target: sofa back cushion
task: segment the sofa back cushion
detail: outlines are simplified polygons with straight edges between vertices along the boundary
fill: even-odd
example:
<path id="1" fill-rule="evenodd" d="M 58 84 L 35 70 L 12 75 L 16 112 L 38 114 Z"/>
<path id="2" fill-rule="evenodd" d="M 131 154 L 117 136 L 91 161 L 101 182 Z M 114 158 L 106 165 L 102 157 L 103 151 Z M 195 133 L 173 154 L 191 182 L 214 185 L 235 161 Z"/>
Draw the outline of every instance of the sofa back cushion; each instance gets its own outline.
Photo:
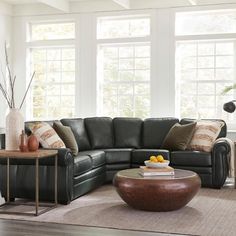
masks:
<path id="1" fill-rule="evenodd" d="M 113 131 L 112 118 L 106 117 L 95 117 L 91 118 L 85 118 L 85 125 L 87 130 L 91 145 L 93 149 L 106 148 L 112 148 L 113 146 Z"/>
<path id="2" fill-rule="evenodd" d="M 223 125 L 219 134 L 217 138 L 217 139 L 222 137 L 226 137 L 227 133 L 227 126 L 224 120 L 218 119 L 202 119 L 204 122 L 204 120 L 207 121 L 219 121 L 223 123 L 225 125 Z M 187 124 L 192 123 L 198 121 L 195 119 L 183 118 L 185 119 L 181 119 L 180 124 Z"/>
<path id="3" fill-rule="evenodd" d="M 153 149 L 160 148 L 165 138 L 172 126 L 179 122 L 180 121 L 176 118 L 148 118 L 144 120 L 143 127 L 143 147 L 145 148 L 149 148 Z"/>
<path id="4" fill-rule="evenodd" d="M 141 145 L 141 140 L 142 124 L 142 120 L 138 118 L 114 118 L 113 121 L 114 132 L 115 142 L 115 147 L 122 148 L 139 148 Z"/>
<path id="5" fill-rule="evenodd" d="M 69 126 L 71 129 L 75 137 L 78 147 L 80 151 L 87 150 L 91 149 L 90 143 L 88 137 L 85 126 L 84 121 L 84 119 L 80 118 L 72 118 L 74 119 L 69 118 L 67 119 L 62 119 L 61 122 L 64 126 Z"/>

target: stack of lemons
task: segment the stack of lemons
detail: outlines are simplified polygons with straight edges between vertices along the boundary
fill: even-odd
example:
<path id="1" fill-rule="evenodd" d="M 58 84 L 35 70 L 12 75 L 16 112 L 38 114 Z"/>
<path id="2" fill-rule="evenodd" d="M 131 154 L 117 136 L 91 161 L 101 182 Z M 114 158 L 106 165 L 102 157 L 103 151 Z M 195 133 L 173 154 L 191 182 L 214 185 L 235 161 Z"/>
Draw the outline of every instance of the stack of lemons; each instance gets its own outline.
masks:
<path id="1" fill-rule="evenodd" d="M 162 155 L 158 155 L 156 156 L 152 155 L 151 157 L 150 155 L 149 162 L 157 163 L 161 163 L 165 162 L 164 157 Z"/>

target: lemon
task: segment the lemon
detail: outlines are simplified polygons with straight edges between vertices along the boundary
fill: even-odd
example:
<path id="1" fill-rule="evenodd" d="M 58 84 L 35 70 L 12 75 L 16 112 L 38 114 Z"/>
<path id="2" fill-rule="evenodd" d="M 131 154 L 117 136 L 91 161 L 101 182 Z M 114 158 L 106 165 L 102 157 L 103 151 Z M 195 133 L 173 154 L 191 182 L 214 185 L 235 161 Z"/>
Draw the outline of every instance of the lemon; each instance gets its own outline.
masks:
<path id="1" fill-rule="evenodd" d="M 157 160 L 156 156 L 150 156 L 150 162 L 157 162 Z"/>
<path id="2" fill-rule="evenodd" d="M 158 155 L 156 158 L 158 162 L 164 162 L 164 157 L 162 155 Z"/>

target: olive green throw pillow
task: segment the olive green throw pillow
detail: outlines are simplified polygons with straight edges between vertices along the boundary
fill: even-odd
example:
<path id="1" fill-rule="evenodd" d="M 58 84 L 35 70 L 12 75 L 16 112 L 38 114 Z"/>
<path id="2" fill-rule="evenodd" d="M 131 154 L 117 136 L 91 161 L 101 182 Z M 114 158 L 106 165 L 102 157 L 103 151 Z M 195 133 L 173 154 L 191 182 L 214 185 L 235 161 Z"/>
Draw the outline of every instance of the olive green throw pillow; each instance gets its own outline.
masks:
<path id="1" fill-rule="evenodd" d="M 59 122 L 54 122 L 53 125 L 53 127 L 59 136 L 63 141 L 64 142 L 66 147 L 71 149 L 72 154 L 75 156 L 78 154 L 78 146 L 73 133 L 70 127 L 69 126 L 65 126 L 63 125 Z"/>
<path id="2" fill-rule="evenodd" d="M 194 133 L 196 125 L 196 123 L 192 123 L 184 125 L 181 125 L 177 123 L 172 127 L 166 136 L 163 143 L 161 148 L 171 150 L 171 151 L 176 150 L 185 150 L 190 142 Z"/>

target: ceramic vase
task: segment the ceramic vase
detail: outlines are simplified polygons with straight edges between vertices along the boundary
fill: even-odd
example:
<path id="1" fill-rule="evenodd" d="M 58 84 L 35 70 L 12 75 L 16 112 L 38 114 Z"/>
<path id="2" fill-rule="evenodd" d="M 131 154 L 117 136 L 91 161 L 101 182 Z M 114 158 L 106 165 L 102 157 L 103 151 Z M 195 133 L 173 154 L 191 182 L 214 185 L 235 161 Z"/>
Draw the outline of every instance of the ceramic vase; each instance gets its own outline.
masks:
<path id="1" fill-rule="evenodd" d="M 19 138 L 20 141 L 19 148 L 21 152 L 27 152 L 28 150 L 28 138 L 23 129 L 22 132 Z"/>
<path id="2" fill-rule="evenodd" d="M 5 140 L 5 149 L 8 150 L 19 150 L 19 138 L 22 131 L 23 129 L 24 131 L 24 119 L 20 109 L 14 108 L 10 108 L 7 113 L 6 116 L 6 125 L 5 129 L 6 133 Z"/>
<path id="3" fill-rule="evenodd" d="M 37 151 L 39 147 L 39 142 L 37 138 L 34 134 L 31 134 L 29 138 L 28 139 L 28 150 L 31 151 Z"/>

